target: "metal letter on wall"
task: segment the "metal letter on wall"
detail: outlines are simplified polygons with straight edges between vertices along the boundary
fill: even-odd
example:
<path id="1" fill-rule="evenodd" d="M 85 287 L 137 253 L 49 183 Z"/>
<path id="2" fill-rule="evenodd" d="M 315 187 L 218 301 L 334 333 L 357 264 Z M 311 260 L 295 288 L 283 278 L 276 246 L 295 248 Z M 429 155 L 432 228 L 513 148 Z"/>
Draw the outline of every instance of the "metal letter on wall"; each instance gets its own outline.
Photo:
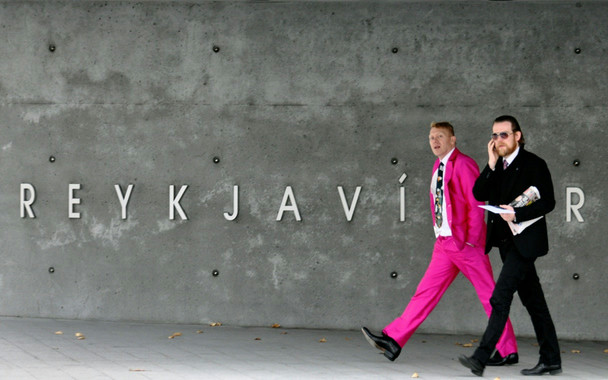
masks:
<path id="1" fill-rule="evenodd" d="M 572 215 L 573 213 L 579 223 L 585 221 L 578 209 L 582 208 L 585 202 L 585 197 L 584 193 L 582 189 L 578 187 L 566 187 L 566 221 L 571 223 Z M 579 199 L 578 198 L 578 203 L 574 204 L 572 202 L 572 194 L 577 194 Z"/>
<path id="2" fill-rule="evenodd" d="M 119 184 L 115 184 L 115 189 L 122 209 L 121 216 L 122 219 L 127 219 L 127 208 L 134 185 L 133 184 L 129 184 L 127 191 L 125 195 L 122 194 L 121 186 Z"/>
<path id="3" fill-rule="evenodd" d="M 302 220 L 299 212 L 291 186 L 287 186 L 284 194 L 280 209 L 277 216 L 276 220 L 281 222 L 284 211 L 293 211 L 297 222 Z M 287 204 L 288 199 L 291 205 L 289 207 Z"/>
<path id="4" fill-rule="evenodd" d="M 231 214 L 224 212 L 224 218 L 230 221 L 235 220 L 238 215 L 238 210 L 239 202 L 238 193 L 239 189 L 238 185 L 234 185 L 233 190 L 233 213 Z"/>
<path id="5" fill-rule="evenodd" d="M 32 184 L 26 183 L 21 183 L 20 200 L 20 214 L 21 218 L 25 218 L 25 212 L 27 212 L 29 218 L 36 218 L 31 206 L 34 202 L 36 198 L 36 193 L 34 188 Z M 30 199 L 25 199 L 26 191 L 30 193 Z"/>
<path id="6" fill-rule="evenodd" d="M 405 221 L 405 190 L 404 186 L 400 186 L 400 221 L 403 222 Z M 404 184 L 403 183 L 407 177 L 407 173 L 403 173 L 399 180 L 399 184 Z"/>
<path id="7" fill-rule="evenodd" d="M 170 184 L 170 220 L 175 220 L 175 210 L 177 210 L 182 220 L 187 220 L 188 218 L 184 211 L 179 203 L 183 195 L 188 187 L 188 185 L 182 185 L 179 192 L 177 196 L 174 195 L 175 191 L 175 186 Z"/>
<path id="8" fill-rule="evenodd" d="M 74 198 L 74 191 L 76 190 L 80 190 L 81 188 L 81 184 L 69 184 L 68 199 L 68 217 L 71 219 L 79 219 L 82 215 L 78 212 L 74 211 L 74 206 L 80 204 L 82 199 L 78 198 Z"/>
<path id="9" fill-rule="evenodd" d="M 351 203 L 350 208 L 347 203 L 343 188 L 342 186 L 338 186 L 338 189 L 343 208 L 346 216 L 347 221 L 351 221 L 353 217 L 355 209 L 361 190 L 361 186 L 357 186 L 353 199 Z"/>

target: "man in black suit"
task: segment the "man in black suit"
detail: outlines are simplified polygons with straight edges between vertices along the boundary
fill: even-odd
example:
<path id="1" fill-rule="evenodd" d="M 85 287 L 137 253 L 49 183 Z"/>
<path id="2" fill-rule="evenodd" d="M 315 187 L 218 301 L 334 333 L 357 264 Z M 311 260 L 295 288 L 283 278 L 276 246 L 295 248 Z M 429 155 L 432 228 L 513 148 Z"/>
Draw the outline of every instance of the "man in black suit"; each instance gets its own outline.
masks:
<path id="1" fill-rule="evenodd" d="M 518 122 L 513 116 L 504 115 L 494 120 L 492 138 L 488 144 L 488 163 L 475 183 L 473 192 L 476 199 L 505 209 L 512 213 L 488 214 L 486 253 L 494 246 L 498 247 L 503 265 L 490 301 L 493 309 L 486 329 L 479 346 L 471 357 L 461 356 L 458 360 L 475 374 L 481 376 L 507 321 L 514 293 L 517 291 L 531 318 L 539 346 L 540 360 L 534 368 L 521 370 L 522 375 L 558 374 L 562 372 L 560 352 L 555 329 L 534 264 L 535 259 L 548 253 L 548 244 L 546 220 L 544 216 L 555 208 L 554 192 L 550 173 L 544 160 L 524 149 L 525 140 Z M 507 205 L 531 186 L 536 187 L 540 195 L 539 199 L 527 206 L 514 208 Z M 518 223 L 540 218 L 518 234 L 514 235 L 507 222 Z"/>

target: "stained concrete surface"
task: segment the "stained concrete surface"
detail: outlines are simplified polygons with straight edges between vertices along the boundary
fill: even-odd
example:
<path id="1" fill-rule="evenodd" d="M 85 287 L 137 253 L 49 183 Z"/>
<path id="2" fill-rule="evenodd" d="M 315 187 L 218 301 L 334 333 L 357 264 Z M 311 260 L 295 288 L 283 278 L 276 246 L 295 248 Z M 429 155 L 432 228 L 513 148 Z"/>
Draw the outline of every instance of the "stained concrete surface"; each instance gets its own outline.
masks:
<path id="1" fill-rule="evenodd" d="M 42 379 L 46 380 L 87 379 L 370 379 L 403 379 L 418 375 L 420 379 L 455 379 L 477 378 L 458 363 L 457 357 L 462 354 L 471 355 L 473 348 L 463 347 L 477 338 L 469 335 L 439 335 L 417 334 L 405 347 L 401 356 L 394 362 L 390 362 L 367 343 L 359 331 L 270 328 L 245 328 L 226 326 L 126 323 L 17 318 L 0 318 L 0 378 L 5 379 Z M 561 341 L 564 372 L 554 379 L 608 379 L 608 342 L 572 341 Z M 518 373 L 523 368 L 530 368 L 536 364 L 538 349 L 530 339 L 519 339 L 520 363 L 512 366 L 486 369 L 485 378 L 505 380 L 527 378 Z M 85 339 L 77 340 L 75 333 L 81 333 Z M 171 339 L 177 332 L 182 334 Z"/>
<path id="2" fill-rule="evenodd" d="M 608 340 L 605 271 L 606 182 L 593 163 L 607 161 L 602 139 L 606 129 L 608 88 L 608 3 L 601 1 L 400 1 L 262 2 L 228 1 L 0 1 L 0 287 L 0 315 L 144 322 L 204 323 L 215 320 L 238 326 L 265 326 L 276 321 L 288 327 L 353 329 L 363 324 L 378 329 L 400 314 L 429 262 L 433 241 L 428 194 L 433 157 L 427 145 L 429 122 L 446 119 L 455 124 L 459 147 L 483 166 L 491 120 L 504 112 L 518 116 L 531 150 L 546 159 L 553 175 L 558 207 L 548 217 L 551 253 L 538 261 L 538 269 L 560 337 Z M 486 318 L 471 286 L 460 276 L 420 331 L 440 333 L 480 333 Z M 567 221 L 566 192 L 571 186 L 584 190 L 583 221 Z M 20 184 L 30 184 L 36 189 L 35 218 L 20 218 Z M 170 220 L 169 186 L 189 185 L 180 202 L 188 219 Z M 511 313 L 518 335 L 533 335 L 527 314 L 517 300 Z M 302 222 L 290 211 L 276 221 L 287 187 L 292 188 Z M 342 186 L 349 206 L 359 185 L 361 190 L 352 221 L 347 222 L 337 186 Z M 127 219 L 122 219 L 116 184 L 124 191 L 133 183 Z M 239 185 L 240 213 L 234 222 L 224 218 L 224 213 L 233 211 L 232 188 Z M 69 184 L 81 184 L 73 195 L 80 218 L 68 218 Z M 400 188 L 405 189 L 405 221 L 400 220 Z"/>

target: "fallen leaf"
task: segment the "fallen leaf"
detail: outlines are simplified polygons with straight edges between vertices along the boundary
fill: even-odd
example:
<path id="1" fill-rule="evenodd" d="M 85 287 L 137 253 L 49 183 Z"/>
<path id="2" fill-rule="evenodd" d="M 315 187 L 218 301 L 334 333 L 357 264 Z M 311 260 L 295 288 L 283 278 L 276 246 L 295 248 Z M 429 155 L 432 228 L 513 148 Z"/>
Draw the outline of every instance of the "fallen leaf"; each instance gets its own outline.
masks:
<path id="1" fill-rule="evenodd" d="M 457 342 L 456 341 L 455 345 L 459 346 L 463 345 L 461 343 Z"/>
<path id="2" fill-rule="evenodd" d="M 284 331 L 280 333 L 282 334 L 280 335 L 286 335 L 289 333 L 285 331 Z"/>
<path id="3" fill-rule="evenodd" d="M 347 341 L 348 341 L 352 340 L 348 337 L 345 337 L 346 342 Z"/>
<path id="4" fill-rule="evenodd" d="M 540 345 L 537 343 L 532 343 L 533 346 L 537 347 Z"/>
<path id="5" fill-rule="evenodd" d="M 174 339 L 175 337 L 182 336 L 182 333 L 181 332 L 178 332 L 174 333 L 170 336 L 169 335 L 168 339 Z"/>
<path id="6" fill-rule="evenodd" d="M 209 324 L 212 327 L 217 327 L 222 326 L 222 323 L 220 322 L 213 322 Z"/>
<path id="7" fill-rule="evenodd" d="M 604 353 L 608 353 L 608 349 L 604 349 L 603 353 L 604 351 Z"/>
<path id="8" fill-rule="evenodd" d="M 470 341 L 473 343 L 475 343 L 479 341 L 478 339 L 474 339 Z"/>
<path id="9" fill-rule="evenodd" d="M 202 334 L 203 332 L 203 330 L 197 330 L 196 333 L 198 334 Z"/>
<path id="10" fill-rule="evenodd" d="M 78 337 L 84 337 L 84 334 L 83 334 L 79 332 L 75 333 L 75 336 Z"/>
<path id="11" fill-rule="evenodd" d="M 56 330 L 55 335 L 62 335 L 65 334 L 61 331 L 57 331 Z"/>
<path id="12" fill-rule="evenodd" d="M 77 340 L 83 340 L 86 338 L 84 336 L 81 336 L 77 337 Z"/>
<path id="13" fill-rule="evenodd" d="M 261 338 L 257 337 L 254 339 L 257 341 L 261 341 Z"/>
<path id="14" fill-rule="evenodd" d="M 271 326 L 273 328 L 280 328 L 281 326 L 280 324 L 276 323 Z"/>
<path id="15" fill-rule="evenodd" d="M 319 340 L 320 343 L 324 343 L 327 342 L 326 338 L 323 338 Z"/>
<path id="16" fill-rule="evenodd" d="M 501 380 L 500 377 L 496 377 L 496 378 L 493 379 L 495 380 Z"/>
<path id="17" fill-rule="evenodd" d="M 412 374 L 411 378 L 419 378 L 419 374 L 417 373 L 413 373 L 415 374 Z"/>
<path id="18" fill-rule="evenodd" d="M 462 347 L 471 347 L 474 345 L 471 343 L 465 343 L 467 344 L 463 344 Z"/>
<path id="19" fill-rule="evenodd" d="M 144 369 L 129 369 L 130 372 L 143 372 L 147 370 Z"/>
<path id="20" fill-rule="evenodd" d="M 578 354 L 582 353 L 581 352 L 581 351 L 577 349 L 574 349 L 570 351 L 573 353 Z"/>

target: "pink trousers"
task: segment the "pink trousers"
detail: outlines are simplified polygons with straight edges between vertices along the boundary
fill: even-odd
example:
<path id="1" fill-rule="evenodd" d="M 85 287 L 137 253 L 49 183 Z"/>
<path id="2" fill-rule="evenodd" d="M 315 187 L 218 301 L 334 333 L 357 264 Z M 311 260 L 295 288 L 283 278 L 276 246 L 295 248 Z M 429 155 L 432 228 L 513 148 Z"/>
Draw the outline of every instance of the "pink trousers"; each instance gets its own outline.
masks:
<path id="1" fill-rule="evenodd" d="M 419 326 L 433 310 L 449 286 L 460 272 L 472 283 L 487 315 L 490 316 L 492 309 L 490 300 L 495 284 L 491 263 L 483 248 L 476 248 L 465 245 L 464 250 L 458 250 L 452 237 L 440 237 L 436 240 L 431 261 L 414 295 L 401 316 L 384 328 L 383 333 L 395 339 L 400 346 L 404 346 Z M 502 357 L 517 352 L 517 346 L 513 328 L 509 319 L 496 347 Z"/>

